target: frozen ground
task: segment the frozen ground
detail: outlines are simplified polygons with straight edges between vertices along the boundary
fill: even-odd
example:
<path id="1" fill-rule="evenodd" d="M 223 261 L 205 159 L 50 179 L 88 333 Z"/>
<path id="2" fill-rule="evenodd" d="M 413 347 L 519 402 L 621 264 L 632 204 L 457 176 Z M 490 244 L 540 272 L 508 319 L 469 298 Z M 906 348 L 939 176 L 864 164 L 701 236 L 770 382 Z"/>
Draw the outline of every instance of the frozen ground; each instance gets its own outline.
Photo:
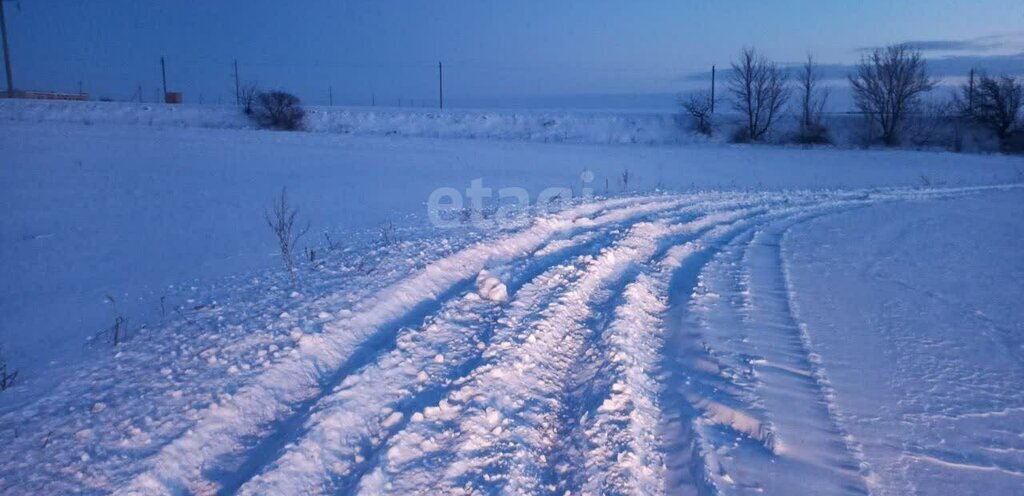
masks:
<path id="1" fill-rule="evenodd" d="M 23 370 L 16 388 L 0 394 L 0 442 L 11 455 L 0 460 L 0 492 L 7 494 L 73 493 L 176 494 L 424 493 L 599 494 L 899 494 L 916 493 L 1011 494 L 1024 485 L 1024 339 L 1023 164 L 1015 158 L 923 153 L 705 146 L 671 147 L 541 144 L 55 123 L 0 123 L 3 196 L 0 331 L 11 364 Z M 510 225 L 437 229 L 427 226 L 423 204 L 434 187 L 466 188 L 477 177 L 488 186 L 567 187 L 579 193 L 584 169 L 599 197 L 568 202 L 557 213 L 526 212 Z M 301 290 L 293 291 L 280 271 L 261 211 L 283 184 L 313 223 L 317 261 L 300 263 Z M 115 348 L 97 333 L 112 323 L 117 311 L 134 323 L 131 340 Z M 399 241 L 384 243 L 378 231 L 390 221 Z"/>
<path id="2" fill-rule="evenodd" d="M 742 117 L 727 110 L 716 114 L 714 121 L 715 135 L 710 138 L 694 133 L 691 122 L 677 111 L 635 111 L 496 109 L 470 109 L 440 110 L 429 108 L 347 107 L 307 107 L 305 129 L 315 133 L 368 136 L 394 136 L 432 138 L 451 138 L 554 143 L 676 145 L 726 142 L 743 123 Z M 61 122 L 91 125 L 125 125 L 171 128 L 252 129 L 254 124 L 233 105 L 168 105 L 147 103 L 39 101 L 0 99 L 0 119 L 18 122 Z M 973 152 L 999 150 L 998 143 L 985 130 L 959 127 L 911 119 L 905 145 L 909 147 L 932 147 L 938 149 L 952 149 L 955 141 L 962 150 Z M 835 113 L 824 116 L 833 143 L 842 148 L 858 148 L 865 144 L 863 117 L 857 114 Z M 779 121 L 771 139 L 786 143 L 797 130 L 799 120 L 789 115 Z"/>

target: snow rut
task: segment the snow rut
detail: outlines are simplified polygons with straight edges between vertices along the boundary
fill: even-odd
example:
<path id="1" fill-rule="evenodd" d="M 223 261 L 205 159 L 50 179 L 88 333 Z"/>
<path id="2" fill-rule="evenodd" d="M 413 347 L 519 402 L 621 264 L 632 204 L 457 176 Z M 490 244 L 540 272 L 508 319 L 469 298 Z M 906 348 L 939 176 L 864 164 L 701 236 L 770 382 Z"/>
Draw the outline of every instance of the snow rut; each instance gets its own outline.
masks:
<path id="1" fill-rule="evenodd" d="M 243 456 L 248 438 L 266 436 L 266 429 L 294 429 L 297 422 L 287 420 L 305 412 L 341 378 L 369 350 L 361 345 L 379 342 L 396 331 L 393 327 L 454 289 L 460 284 L 468 284 L 487 266 L 523 258 L 551 240 L 642 217 L 679 206 L 682 200 L 678 198 L 650 197 L 642 199 L 617 199 L 578 206 L 557 215 L 538 219 L 531 227 L 492 243 L 481 243 L 430 265 L 419 273 L 363 303 L 356 311 L 342 317 L 319 334 L 304 336 L 292 357 L 276 364 L 226 401 L 209 408 L 191 430 L 182 437 L 174 440 L 148 461 L 150 469 L 138 476 L 119 492 L 127 494 L 214 492 L 223 488 L 217 479 L 221 465 L 231 465 L 234 457 Z"/>
<path id="2" fill-rule="evenodd" d="M 616 282 L 628 277 L 632 266 L 654 253 L 661 238 L 701 228 L 707 221 L 702 219 L 678 224 L 660 221 L 635 225 L 627 236 L 599 254 L 581 261 L 583 268 L 569 268 L 570 272 L 581 272 L 569 288 L 542 311 L 535 322 L 516 322 L 504 333 L 508 338 L 498 342 L 488 353 L 495 361 L 473 372 L 463 387 L 423 414 L 412 428 L 396 437 L 368 483 L 388 477 L 391 488 L 399 492 L 414 491 L 428 483 L 435 489 L 479 488 L 503 485 L 511 492 L 533 492 L 547 488 L 551 483 L 551 454 L 560 437 L 560 417 L 565 406 L 565 384 L 570 383 L 574 365 L 586 348 L 590 330 L 587 325 L 594 312 L 594 307 L 615 292 Z M 448 417 L 450 412 L 459 412 L 458 417 Z"/>
<path id="3" fill-rule="evenodd" d="M 790 226 L 813 217 L 858 205 L 862 201 L 842 201 L 817 207 L 788 209 L 775 218 L 738 236 L 699 271 L 694 292 L 689 297 L 688 318 L 682 318 L 675 342 L 681 352 L 677 372 L 686 377 L 680 396 L 696 417 L 688 427 L 689 441 L 702 464 L 686 463 L 690 480 L 703 484 L 706 492 L 787 494 L 808 491 L 818 494 L 862 494 L 867 491 L 856 454 L 848 448 L 849 441 L 835 422 L 820 381 L 809 342 L 804 341 L 790 309 L 779 265 L 778 236 Z"/>
<path id="4" fill-rule="evenodd" d="M 761 475 L 800 466 L 821 493 L 864 492 L 866 469 L 857 458 L 855 443 L 843 436 L 822 369 L 789 306 L 777 243 L 786 225 L 804 218 L 869 203 L 967 194 L 979 188 L 803 193 L 718 193 L 614 199 L 583 205 L 535 221 L 530 227 L 471 247 L 439 261 L 365 301 L 317 334 L 304 335 L 292 356 L 275 364 L 232 396 L 204 411 L 192 429 L 147 460 L 148 468 L 122 490 L 122 494 L 183 493 L 306 494 L 363 493 L 655 494 L 724 493 L 765 490 Z M 710 287 L 728 289 L 728 304 L 714 303 Z"/>

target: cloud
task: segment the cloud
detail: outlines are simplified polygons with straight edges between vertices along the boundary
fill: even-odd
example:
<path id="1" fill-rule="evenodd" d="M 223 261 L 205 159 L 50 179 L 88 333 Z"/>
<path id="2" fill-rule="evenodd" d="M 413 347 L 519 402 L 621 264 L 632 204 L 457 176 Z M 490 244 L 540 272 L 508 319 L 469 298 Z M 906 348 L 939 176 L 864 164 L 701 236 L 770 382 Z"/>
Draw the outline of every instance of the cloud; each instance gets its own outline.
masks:
<path id="1" fill-rule="evenodd" d="M 994 41 L 984 41 L 980 39 L 972 40 L 914 40 L 901 43 L 923 52 L 951 52 L 974 51 L 982 52 L 1003 47 L 1005 43 Z M 857 50 L 861 51 L 870 51 L 883 47 L 875 46 L 862 47 Z"/>
<path id="2" fill-rule="evenodd" d="M 940 78 L 964 76 L 973 69 L 991 74 L 1006 74 L 1024 76 L 1024 51 L 1012 54 L 984 55 L 961 55 L 926 58 L 926 63 L 929 74 Z M 824 80 L 843 80 L 856 71 L 857 64 L 820 64 L 819 68 Z M 686 74 L 677 79 L 684 82 L 695 82 L 710 81 L 711 76 L 709 71 Z M 719 71 L 719 79 L 728 78 L 731 68 Z M 785 63 L 781 65 L 793 68 L 799 67 L 800 63 Z"/>
<path id="3" fill-rule="evenodd" d="M 1003 50 L 1017 51 L 1024 48 L 1024 32 L 1013 32 L 961 40 L 909 40 L 901 43 L 923 52 L 964 52 L 983 53 Z M 860 47 L 857 51 L 870 51 L 881 47 L 877 46 Z"/>
<path id="4" fill-rule="evenodd" d="M 1003 47 L 1002 43 L 997 42 L 974 40 L 926 40 L 922 41 L 908 41 L 904 43 L 912 48 L 925 52 L 932 51 L 987 51 L 996 48 Z"/>

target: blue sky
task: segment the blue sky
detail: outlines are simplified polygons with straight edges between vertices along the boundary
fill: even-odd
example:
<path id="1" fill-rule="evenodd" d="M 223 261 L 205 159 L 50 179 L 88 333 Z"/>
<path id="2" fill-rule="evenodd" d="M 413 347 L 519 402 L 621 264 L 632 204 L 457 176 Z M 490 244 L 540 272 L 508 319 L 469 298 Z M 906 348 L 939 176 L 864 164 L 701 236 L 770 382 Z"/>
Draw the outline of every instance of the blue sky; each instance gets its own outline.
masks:
<path id="1" fill-rule="evenodd" d="M 545 100 L 582 101 L 644 94 L 658 99 L 700 83 L 694 74 L 716 64 L 724 67 L 741 47 L 751 44 L 779 62 L 799 61 L 810 50 L 823 63 L 842 65 L 855 63 L 864 47 L 916 40 L 941 73 L 976 65 L 994 71 L 1024 72 L 1024 4 L 1019 0 L 794 1 L 493 1 L 335 1 L 273 2 L 261 0 L 182 1 L 160 0 L 5 0 L 16 83 L 17 88 L 77 91 L 79 84 L 94 97 L 131 98 L 141 84 L 144 99 L 155 99 L 160 83 L 159 56 L 167 56 L 170 89 L 183 91 L 187 101 L 224 102 L 234 99 L 233 60 L 238 59 L 243 81 L 257 82 L 264 87 L 289 89 L 310 103 L 326 103 L 331 87 L 337 104 L 376 104 L 431 105 L 436 101 L 437 60 L 445 62 L 446 97 L 453 106 L 531 105 Z"/>

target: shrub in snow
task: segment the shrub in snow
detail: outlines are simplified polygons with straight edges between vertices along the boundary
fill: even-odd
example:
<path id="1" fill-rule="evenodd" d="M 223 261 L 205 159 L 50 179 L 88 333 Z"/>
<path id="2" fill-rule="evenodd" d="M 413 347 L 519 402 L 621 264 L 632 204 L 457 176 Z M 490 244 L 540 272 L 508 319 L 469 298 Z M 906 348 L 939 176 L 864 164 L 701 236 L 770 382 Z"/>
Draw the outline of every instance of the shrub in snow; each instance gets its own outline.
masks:
<path id="1" fill-rule="evenodd" d="M 959 125 L 959 121 L 949 101 L 937 101 L 920 105 L 918 110 L 906 118 L 904 141 L 916 147 L 923 148 L 945 148 L 960 152 L 963 146 L 963 131 Z"/>
<path id="2" fill-rule="evenodd" d="M 1002 143 L 1002 151 L 1009 153 L 1024 153 L 1024 129 L 1018 129 L 1018 130 L 1011 132 L 1007 138 Z"/>
<path id="3" fill-rule="evenodd" d="M 691 122 L 692 129 L 697 132 L 706 136 L 711 136 L 713 132 L 712 119 L 712 100 L 709 94 L 705 92 L 701 92 L 690 96 L 687 100 L 680 99 L 680 103 L 686 116 L 688 116 Z"/>
<path id="4" fill-rule="evenodd" d="M 115 299 L 108 294 L 105 298 L 108 303 L 112 306 L 114 314 L 114 323 L 107 329 L 100 334 L 105 333 L 114 346 L 117 346 L 128 339 L 129 329 L 129 325 L 127 317 L 120 312 Z"/>
<path id="5" fill-rule="evenodd" d="M 308 231 L 310 226 L 307 222 L 304 227 L 297 228 L 295 224 L 299 209 L 290 205 L 287 197 L 286 188 L 282 188 L 280 198 L 274 201 L 271 212 L 265 212 L 265 219 L 268 225 L 272 230 L 278 242 L 280 253 L 293 287 L 298 287 L 298 282 L 293 255 L 298 242 Z"/>
<path id="6" fill-rule="evenodd" d="M 14 381 L 18 375 L 18 371 L 8 372 L 8 364 L 2 355 L 0 355 L 0 391 L 3 391 L 13 386 Z"/>
<path id="7" fill-rule="evenodd" d="M 302 129 L 305 117 L 305 112 L 298 97 L 283 91 L 272 91 L 257 93 L 255 104 L 252 108 L 251 116 L 260 128 L 286 130 L 293 131 Z"/>
<path id="8" fill-rule="evenodd" d="M 398 240 L 397 231 L 393 222 L 388 221 L 380 226 L 380 237 L 382 245 L 386 247 L 395 244 Z"/>
<path id="9" fill-rule="evenodd" d="M 258 86 L 254 83 L 248 83 L 239 89 L 239 104 L 242 104 L 243 112 L 247 115 L 252 116 L 254 113 L 257 97 L 260 93 Z"/>

